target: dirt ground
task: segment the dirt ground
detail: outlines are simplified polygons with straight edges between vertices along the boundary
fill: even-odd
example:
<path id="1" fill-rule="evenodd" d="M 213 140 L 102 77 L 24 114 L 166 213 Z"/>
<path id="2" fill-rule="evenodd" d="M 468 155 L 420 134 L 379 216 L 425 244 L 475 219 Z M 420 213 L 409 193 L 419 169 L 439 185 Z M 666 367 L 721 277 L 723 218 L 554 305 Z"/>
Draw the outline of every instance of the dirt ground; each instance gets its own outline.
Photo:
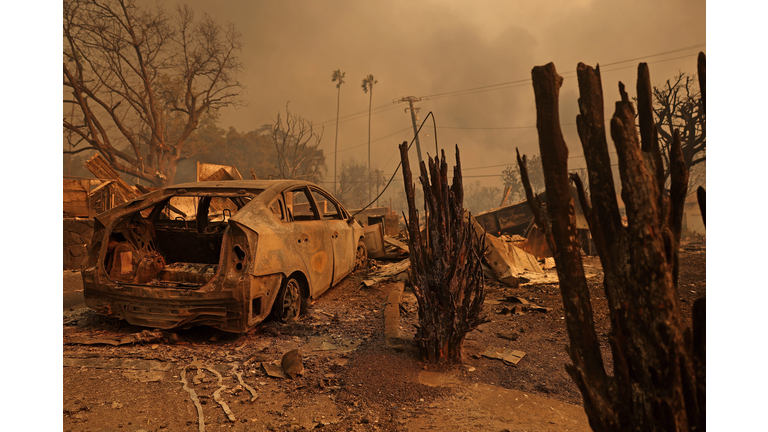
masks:
<path id="1" fill-rule="evenodd" d="M 323 295 L 298 322 L 286 325 L 269 320 L 244 335 L 232 335 L 205 327 L 164 334 L 162 340 L 117 346 L 77 344 L 78 338 L 120 338 L 145 329 L 106 319 L 79 305 L 64 309 L 63 431 L 197 431 L 201 416 L 206 430 L 277 431 L 320 428 L 331 431 L 475 430 L 479 431 L 530 430 L 589 430 L 580 395 L 564 368 L 568 340 L 558 283 L 527 283 L 514 290 L 487 280 L 487 297 L 484 310 L 491 320 L 468 335 L 464 348 L 465 360 L 459 365 L 425 365 L 419 361 L 415 348 L 385 349 L 383 331 L 385 302 L 393 281 L 360 288 L 366 272 L 356 272 Z M 706 254 L 704 250 L 682 250 L 679 288 L 685 325 L 690 326 L 693 299 L 706 295 Z M 588 279 L 606 366 L 612 370 L 610 350 L 605 335 L 609 331 L 608 310 L 602 286 L 602 274 L 598 257 L 583 257 Z M 294 380 L 269 377 L 261 364 L 279 361 L 284 353 L 298 347 L 304 355 L 304 374 Z M 412 336 L 417 318 L 415 297 L 406 290 L 401 302 L 401 332 Z M 480 355 L 489 347 L 512 348 L 526 354 L 515 367 Z M 500 313 L 515 306 L 504 300 L 513 295 L 552 310 L 546 312 Z M 202 416 L 181 381 L 186 381 L 199 400 Z"/>

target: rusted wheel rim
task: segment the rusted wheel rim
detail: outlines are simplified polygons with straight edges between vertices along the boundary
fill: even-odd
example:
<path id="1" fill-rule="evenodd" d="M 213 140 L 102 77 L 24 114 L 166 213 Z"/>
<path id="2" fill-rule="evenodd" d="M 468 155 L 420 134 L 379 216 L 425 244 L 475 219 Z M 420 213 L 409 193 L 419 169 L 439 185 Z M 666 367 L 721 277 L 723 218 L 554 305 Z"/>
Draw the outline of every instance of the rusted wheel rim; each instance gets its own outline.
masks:
<path id="1" fill-rule="evenodd" d="M 359 244 L 357 248 L 356 255 L 356 259 L 355 268 L 357 269 L 361 269 L 364 265 L 365 262 L 367 258 L 367 252 L 364 245 L 360 244 Z"/>
<path id="2" fill-rule="evenodd" d="M 290 279 L 286 285 L 283 297 L 281 319 L 286 322 L 294 319 L 299 316 L 300 306 L 300 291 L 298 283 L 295 279 Z"/>

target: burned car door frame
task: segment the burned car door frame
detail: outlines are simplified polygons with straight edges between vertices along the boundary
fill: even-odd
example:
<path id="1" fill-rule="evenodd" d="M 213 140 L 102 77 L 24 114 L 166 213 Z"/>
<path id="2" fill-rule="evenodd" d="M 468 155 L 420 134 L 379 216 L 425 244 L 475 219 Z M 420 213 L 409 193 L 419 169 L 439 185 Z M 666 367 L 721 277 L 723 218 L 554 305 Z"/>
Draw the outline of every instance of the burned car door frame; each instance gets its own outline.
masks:
<path id="1" fill-rule="evenodd" d="M 335 199 L 321 189 L 310 187 L 312 198 L 316 201 L 316 205 L 319 209 L 318 198 L 317 194 L 325 200 L 326 211 L 320 218 L 327 224 L 330 229 L 333 248 L 334 273 L 333 278 L 333 286 L 353 270 L 355 265 L 355 255 L 358 238 L 355 240 L 352 226 L 347 221 L 349 216 Z M 327 209 L 328 205 L 332 207 L 330 212 Z"/>
<path id="2" fill-rule="evenodd" d="M 322 219 L 321 213 L 311 194 L 306 186 L 292 188 L 284 192 L 284 196 L 288 194 L 291 197 L 286 200 L 292 225 L 294 229 L 294 242 L 298 254 L 302 259 L 307 269 L 307 277 L 309 281 L 308 298 L 314 299 L 330 288 L 333 282 L 333 245 L 331 237 L 332 230 Z"/>

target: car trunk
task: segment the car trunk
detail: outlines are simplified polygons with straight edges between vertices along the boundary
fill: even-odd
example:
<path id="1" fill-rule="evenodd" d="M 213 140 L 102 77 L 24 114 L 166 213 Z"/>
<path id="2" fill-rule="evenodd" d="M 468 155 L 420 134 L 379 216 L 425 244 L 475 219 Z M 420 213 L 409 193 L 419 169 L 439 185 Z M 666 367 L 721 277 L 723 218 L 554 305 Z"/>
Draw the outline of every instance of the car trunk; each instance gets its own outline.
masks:
<path id="1" fill-rule="evenodd" d="M 175 196 L 149 208 L 127 214 L 116 220 L 111 229 L 104 267 L 111 280 L 119 282 L 158 287 L 197 289 L 209 282 L 217 273 L 223 258 L 222 247 L 229 232 L 229 218 L 249 201 L 250 197 L 212 196 L 198 196 Z"/>

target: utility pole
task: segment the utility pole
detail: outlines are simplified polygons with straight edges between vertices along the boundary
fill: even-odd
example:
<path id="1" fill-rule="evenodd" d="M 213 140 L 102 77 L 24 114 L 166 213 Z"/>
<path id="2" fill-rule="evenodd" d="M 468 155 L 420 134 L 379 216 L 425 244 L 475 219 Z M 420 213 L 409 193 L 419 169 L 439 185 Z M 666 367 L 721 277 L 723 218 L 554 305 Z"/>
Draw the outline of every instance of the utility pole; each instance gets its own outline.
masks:
<path id="1" fill-rule="evenodd" d="M 410 107 L 404 110 L 410 110 L 414 133 L 416 146 L 417 146 L 417 153 L 419 162 L 419 166 L 422 162 L 422 156 L 420 146 L 420 142 L 417 133 L 418 111 L 420 108 L 413 106 L 413 103 L 421 101 L 423 99 L 411 96 L 401 98 L 398 102 L 408 102 Z"/>

